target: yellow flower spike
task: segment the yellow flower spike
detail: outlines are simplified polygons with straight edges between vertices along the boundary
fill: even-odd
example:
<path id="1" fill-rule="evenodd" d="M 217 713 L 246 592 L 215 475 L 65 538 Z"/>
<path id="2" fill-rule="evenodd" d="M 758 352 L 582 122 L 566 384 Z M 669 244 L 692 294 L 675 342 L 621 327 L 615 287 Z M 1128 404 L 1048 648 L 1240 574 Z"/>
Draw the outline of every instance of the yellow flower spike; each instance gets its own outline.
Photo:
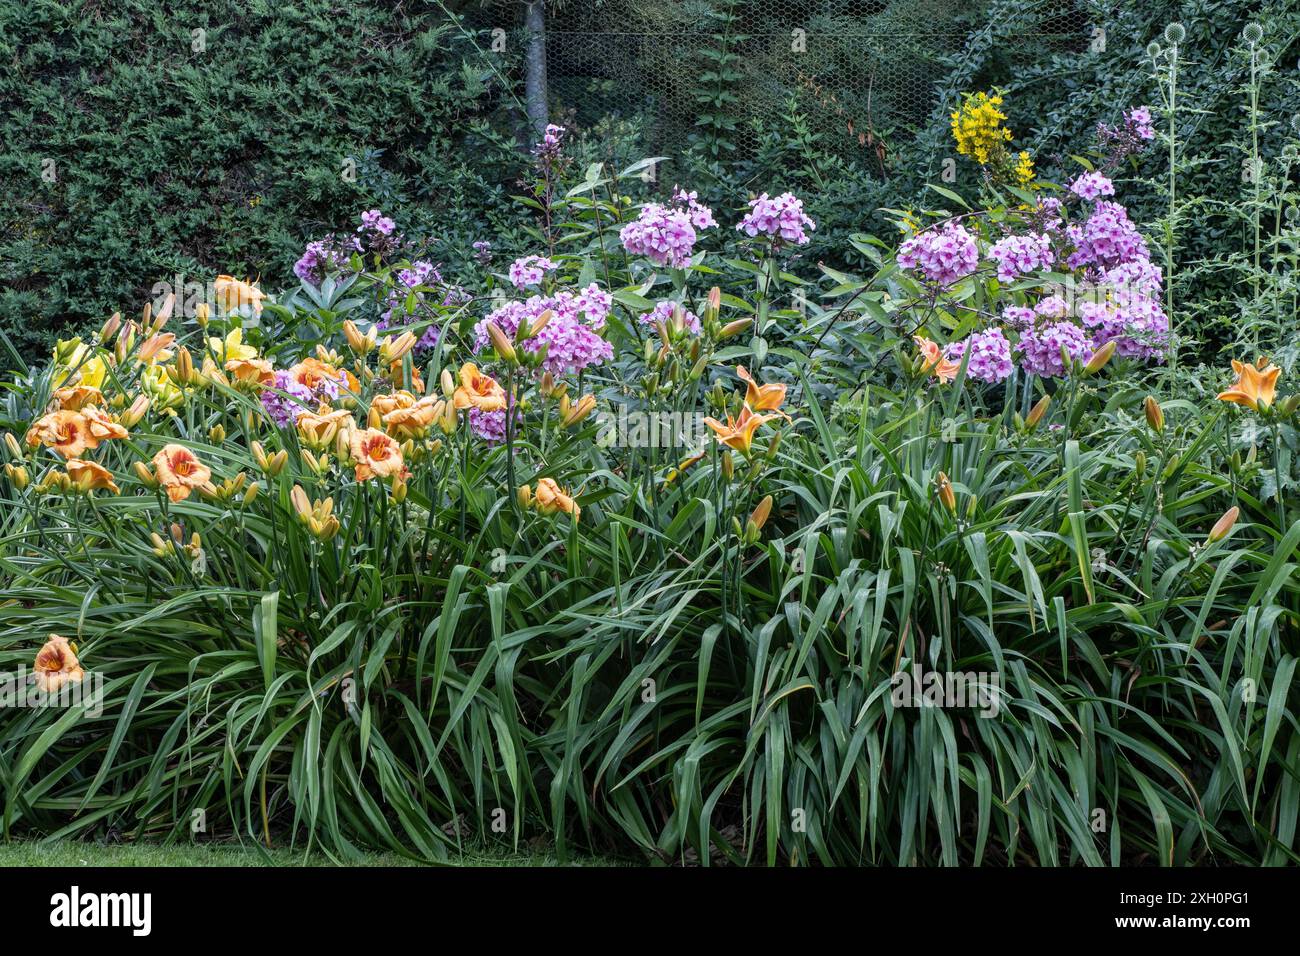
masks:
<path id="1" fill-rule="evenodd" d="M 1255 411 L 1268 410 L 1276 399 L 1276 387 L 1281 371 L 1278 367 L 1267 364 L 1267 360 L 1261 356 L 1253 366 L 1233 359 L 1232 367 L 1237 376 L 1236 381 L 1227 389 L 1217 395 L 1218 400 L 1241 405 Z"/>
<path id="2" fill-rule="evenodd" d="M 936 488 L 939 500 L 949 512 L 955 515 L 956 511 L 956 499 L 954 490 L 948 477 L 945 472 L 939 471 L 936 480 Z"/>
<path id="3" fill-rule="evenodd" d="M 1208 535 L 1207 543 L 1216 543 L 1226 538 L 1235 524 L 1239 515 L 1239 507 L 1233 506 L 1216 521 Z"/>
<path id="4" fill-rule="evenodd" d="M 1152 396 L 1148 395 L 1144 401 L 1144 413 L 1148 424 L 1151 429 L 1158 434 L 1163 432 L 1165 424 L 1165 420 L 1163 411 L 1160 405 Z"/>

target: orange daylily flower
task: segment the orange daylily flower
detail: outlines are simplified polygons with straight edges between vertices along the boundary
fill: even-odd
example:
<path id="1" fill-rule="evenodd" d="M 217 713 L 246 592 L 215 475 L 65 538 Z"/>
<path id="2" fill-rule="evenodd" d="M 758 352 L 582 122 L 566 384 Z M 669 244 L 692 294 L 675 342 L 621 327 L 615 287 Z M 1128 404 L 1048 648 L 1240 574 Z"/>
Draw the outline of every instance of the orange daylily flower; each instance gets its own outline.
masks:
<path id="1" fill-rule="evenodd" d="M 97 407 L 93 406 L 87 406 L 80 411 L 86 421 L 88 430 L 95 443 L 94 448 L 101 441 L 112 439 L 124 439 L 128 437 L 128 430 Z"/>
<path id="2" fill-rule="evenodd" d="M 742 365 L 737 365 L 736 370 L 737 374 L 747 385 L 745 404 L 755 411 L 778 411 L 785 400 L 787 388 L 785 384 L 772 383 L 760 384 L 752 377 L 748 369 Z"/>
<path id="3" fill-rule="evenodd" d="M 364 481 L 376 476 L 383 477 L 404 474 L 405 468 L 400 446 L 392 437 L 376 429 L 352 430 L 350 440 L 350 449 L 355 468 L 357 481 Z"/>
<path id="4" fill-rule="evenodd" d="M 155 456 L 153 460 L 156 480 L 164 489 L 172 502 L 178 502 L 188 498 L 192 490 L 208 483 L 211 478 L 211 471 L 187 448 L 179 444 L 167 444 Z"/>
<path id="5" fill-rule="evenodd" d="M 474 363 L 467 363 L 461 366 L 459 374 L 459 387 L 456 388 L 453 398 L 455 409 L 462 410 L 474 407 L 484 411 L 494 411 L 506 408 L 506 399 L 504 389 L 491 377 L 480 372 Z"/>
<path id="6" fill-rule="evenodd" d="M 238 280 L 228 275 L 219 275 L 214 282 L 214 289 L 218 303 L 225 311 L 229 312 L 247 305 L 251 305 L 255 314 L 262 312 L 262 300 L 266 294 L 253 283 Z"/>
<path id="7" fill-rule="evenodd" d="M 1259 363 L 1253 365 L 1233 360 L 1232 367 L 1237 376 L 1236 381 L 1226 390 L 1217 396 L 1219 400 L 1238 404 L 1256 411 L 1270 408 L 1276 396 L 1276 386 L 1281 369 L 1270 364 L 1265 366 L 1262 358 Z"/>
<path id="8" fill-rule="evenodd" d="M 327 379 L 341 383 L 344 379 L 339 370 L 313 357 L 308 357 L 288 369 L 290 377 L 299 384 L 314 391 Z"/>
<path id="9" fill-rule="evenodd" d="M 705 418 L 704 423 L 715 433 L 717 441 L 748 456 L 756 431 L 761 425 L 778 417 L 777 415 L 756 415 L 746 404 L 738 418 L 734 419 L 729 415 L 725 425 L 712 418 Z"/>
<path id="10" fill-rule="evenodd" d="M 421 437 L 433 423 L 441 417 L 445 404 L 442 400 L 432 396 L 426 396 L 408 408 L 396 408 L 381 417 L 386 431 L 401 439 Z"/>
<path id="11" fill-rule="evenodd" d="M 57 389 L 54 393 L 54 398 L 59 404 L 61 409 L 77 411 L 88 405 L 100 405 L 103 401 L 102 391 L 98 387 L 84 385 L 77 385 Z"/>
<path id="12" fill-rule="evenodd" d="M 175 341 L 175 335 L 171 332 L 152 335 L 141 344 L 137 356 L 138 360 L 145 364 L 163 363 L 169 360 L 173 354 L 170 347 Z"/>
<path id="13" fill-rule="evenodd" d="M 960 369 L 960 364 L 945 358 L 938 344 L 927 338 L 918 335 L 913 337 L 917 347 L 923 356 L 922 373 L 930 373 L 939 379 L 941 383 L 949 383 L 955 379 Z"/>
<path id="14" fill-rule="evenodd" d="M 304 443 L 310 448 L 323 449 L 333 443 L 340 430 L 354 426 L 351 414 L 348 410 L 333 410 L 323 404 L 316 412 L 304 411 L 297 415 L 297 426 Z"/>
<path id="15" fill-rule="evenodd" d="M 66 458 L 78 458 L 85 450 L 97 448 L 99 441 L 90 431 L 90 425 L 82 411 L 58 410 L 44 416 L 33 425 L 26 438 L 28 446 L 44 445 L 51 448 Z"/>
<path id="16" fill-rule="evenodd" d="M 386 394 L 375 395 L 370 402 L 371 410 L 377 412 L 381 418 L 391 412 L 398 409 L 410 408 L 416 404 L 416 398 L 408 391 L 401 390 Z"/>
<path id="17" fill-rule="evenodd" d="M 54 693 L 67 683 L 80 682 L 85 676 L 75 651 L 66 638 L 51 633 L 48 640 L 37 653 L 33 667 L 36 684 L 43 693 Z"/>
<path id="18" fill-rule="evenodd" d="M 581 510 L 574 499 L 563 491 L 553 479 L 546 477 L 538 480 L 536 491 L 532 498 L 539 512 L 546 514 L 562 512 L 572 515 L 575 521 L 579 520 Z"/>
<path id="19" fill-rule="evenodd" d="M 272 385 L 275 379 L 272 361 L 255 358 L 234 358 L 227 361 L 224 367 L 231 375 L 235 382 L 247 385 Z"/>
<path id="20" fill-rule="evenodd" d="M 115 494 L 121 493 L 119 487 L 114 483 L 112 472 L 95 462 L 74 458 L 67 461 L 66 468 L 69 477 L 80 490 L 89 491 L 104 489 L 108 490 Z"/>

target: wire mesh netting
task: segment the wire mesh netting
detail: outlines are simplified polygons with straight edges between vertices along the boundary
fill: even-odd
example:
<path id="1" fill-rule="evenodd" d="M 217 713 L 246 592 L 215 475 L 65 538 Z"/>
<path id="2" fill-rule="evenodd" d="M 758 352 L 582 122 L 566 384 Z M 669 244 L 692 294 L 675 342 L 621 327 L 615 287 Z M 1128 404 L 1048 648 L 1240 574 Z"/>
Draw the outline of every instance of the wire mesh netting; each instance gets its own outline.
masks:
<path id="1" fill-rule="evenodd" d="M 796 113 L 821 135 L 822 147 L 856 160 L 866 169 L 884 165 L 887 149 L 928 124 L 951 96 L 944 82 L 977 55 L 1011 74 L 1051 56 L 1084 50 L 1097 34 L 1100 12 L 1092 0 L 1043 0 L 1010 5 L 932 0 L 758 0 L 747 2 L 723 0 L 572 0 L 547 6 L 547 70 L 552 103 L 586 127 L 611 118 L 637 126 L 648 149 L 672 157 L 689 144 L 708 140 L 718 155 L 740 158 L 756 150 L 766 132 L 785 130 Z"/>

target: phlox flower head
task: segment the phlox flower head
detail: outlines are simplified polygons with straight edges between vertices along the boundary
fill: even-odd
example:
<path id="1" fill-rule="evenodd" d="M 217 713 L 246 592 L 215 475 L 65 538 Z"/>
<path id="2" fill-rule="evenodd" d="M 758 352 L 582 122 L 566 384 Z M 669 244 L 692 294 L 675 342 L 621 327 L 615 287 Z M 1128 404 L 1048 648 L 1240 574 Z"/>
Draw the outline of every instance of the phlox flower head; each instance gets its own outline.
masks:
<path id="1" fill-rule="evenodd" d="M 958 222 L 949 222 L 941 228 L 925 230 L 904 241 L 899 248 L 897 261 L 902 268 L 919 271 L 927 281 L 943 288 L 974 272 L 979 262 L 979 251 L 975 238 Z"/>
<path id="2" fill-rule="evenodd" d="M 652 326 L 657 322 L 662 321 L 666 325 L 672 321 L 675 309 L 681 304 L 670 300 L 665 300 L 656 304 L 652 311 L 639 315 L 638 322 L 643 325 Z M 683 306 L 684 327 L 693 334 L 698 335 L 701 331 L 701 324 L 699 318 L 692 312 Z"/>
<path id="3" fill-rule="evenodd" d="M 1093 350 L 1083 329 L 1071 322 L 1061 321 L 1040 328 L 1022 332 L 1018 345 L 1023 366 L 1027 372 L 1044 377 L 1058 377 L 1065 374 L 1066 368 L 1061 356 L 1063 347 L 1070 360 L 1086 361 L 1091 355 Z"/>
<path id="4" fill-rule="evenodd" d="M 802 201 L 789 192 L 773 198 L 766 193 L 749 202 L 750 210 L 737 225 L 737 229 L 752 237 L 760 235 L 802 246 L 810 241 L 807 231 L 815 230 L 816 223 L 804 213 Z"/>
<path id="5" fill-rule="evenodd" d="M 622 228 L 620 238 L 625 249 L 631 254 L 644 256 L 656 265 L 682 269 L 688 265 L 697 239 L 696 228 L 688 211 L 656 203 L 649 203 L 643 206 L 637 219 Z"/>
<path id="6" fill-rule="evenodd" d="M 475 326 L 475 351 L 483 351 L 492 346 L 486 324 L 494 322 L 509 339 L 514 339 L 522 322 L 530 329 L 548 309 L 553 315 L 544 328 L 523 345 L 527 351 L 536 352 L 545 344 L 547 352 L 541 368 L 557 377 L 579 372 L 588 367 L 613 359 L 612 345 L 598 334 L 598 326 L 591 316 L 590 296 L 585 309 L 579 306 L 579 297 L 563 290 L 552 296 L 533 296 L 524 302 L 514 301 L 504 304 Z M 604 324 L 605 316 L 599 316 L 600 325 Z"/>
<path id="7" fill-rule="evenodd" d="M 1013 235 L 1002 238 L 989 248 L 989 256 L 998 263 L 997 273 L 1000 281 L 1009 282 L 1021 276 L 1043 269 L 1050 268 L 1054 261 L 1054 256 L 1050 240 L 1046 235 L 1029 235 Z"/>
<path id="8" fill-rule="evenodd" d="M 559 266 L 547 257 L 531 255 L 516 259 L 509 268 L 509 280 L 517 288 L 521 290 L 531 286 L 540 285 L 547 273 L 555 270 Z"/>
<path id="9" fill-rule="evenodd" d="M 946 357 L 959 364 L 965 355 L 969 353 L 966 372 L 969 377 L 990 383 L 997 383 L 1007 378 L 1013 369 L 1010 343 L 999 328 L 992 328 L 973 334 L 966 339 L 949 345 L 945 351 Z"/>
<path id="10" fill-rule="evenodd" d="M 1070 191 L 1075 195 L 1087 201 L 1094 200 L 1102 196 L 1113 196 L 1115 192 L 1113 182 L 1101 173 L 1096 171 L 1091 171 L 1080 175 L 1070 184 Z"/>

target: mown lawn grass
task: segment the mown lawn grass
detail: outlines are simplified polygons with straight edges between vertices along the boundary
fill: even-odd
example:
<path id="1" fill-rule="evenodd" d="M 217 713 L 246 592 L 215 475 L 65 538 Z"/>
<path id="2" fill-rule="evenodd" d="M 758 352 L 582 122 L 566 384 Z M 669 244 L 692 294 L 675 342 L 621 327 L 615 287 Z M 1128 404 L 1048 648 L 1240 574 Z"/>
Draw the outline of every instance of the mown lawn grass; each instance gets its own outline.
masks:
<path id="1" fill-rule="evenodd" d="M 75 841 L 18 841 L 0 845 L 0 867 L 283 867 L 302 866 L 325 867 L 339 865 L 323 854 L 280 849 L 264 850 L 251 845 L 227 844 L 188 845 L 134 844 L 103 844 Z M 449 859 L 452 866 L 478 867 L 629 866 L 631 861 L 602 857 L 583 857 L 561 863 L 554 853 L 544 850 L 513 853 L 507 850 L 477 849 Z M 420 867 L 419 863 L 392 853 L 369 853 L 361 861 L 342 865 L 366 867 Z"/>

